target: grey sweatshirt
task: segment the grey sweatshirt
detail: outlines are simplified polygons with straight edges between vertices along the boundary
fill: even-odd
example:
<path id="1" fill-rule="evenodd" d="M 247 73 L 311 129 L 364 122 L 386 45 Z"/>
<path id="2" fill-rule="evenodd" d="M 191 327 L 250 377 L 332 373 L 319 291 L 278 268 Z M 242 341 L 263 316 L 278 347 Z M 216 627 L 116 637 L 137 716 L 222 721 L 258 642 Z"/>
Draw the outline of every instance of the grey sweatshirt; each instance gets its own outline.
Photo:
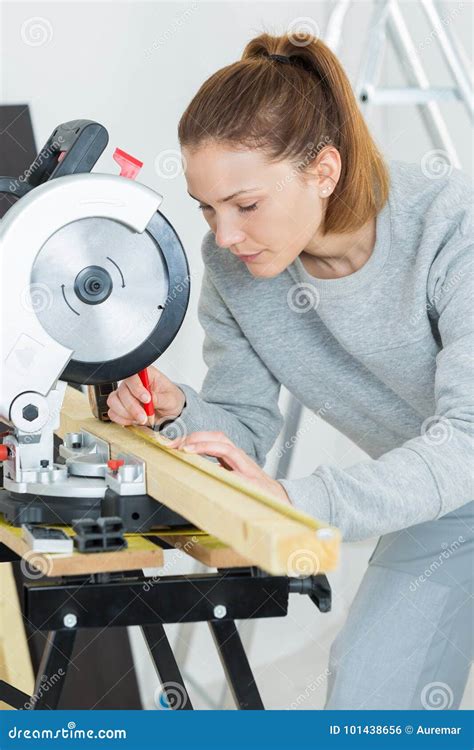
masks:
<path id="1" fill-rule="evenodd" d="M 187 384 L 177 383 L 186 395 L 186 405 L 179 418 L 186 431 L 220 430 L 262 466 L 284 423 L 277 403 L 282 384 L 308 408 L 354 441 L 371 457 L 346 468 L 320 463 L 309 476 L 280 480 L 294 506 L 341 529 L 344 540 L 363 539 L 436 519 L 474 499 L 472 476 L 473 389 L 473 284 L 472 198 L 470 180 L 457 170 L 444 177 L 425 177 L 419 165 L 390 162 L 391 189 L 388 201 L 377 217 L 375 246 L 369 260 L 356 272 L 339 279 L 316 279 L 306 271 L 299 257 L 275 279 L 255 279 L 245 265 L 226 250 L 218 247 L 211 231 L 205 235 L 201 249 L 205 268 L 197 315 L 205 333 L 203 356 L 208 369 L 199 394 Z M 165 436 L 177 428 L 171 422 L 162 429 Z"/>

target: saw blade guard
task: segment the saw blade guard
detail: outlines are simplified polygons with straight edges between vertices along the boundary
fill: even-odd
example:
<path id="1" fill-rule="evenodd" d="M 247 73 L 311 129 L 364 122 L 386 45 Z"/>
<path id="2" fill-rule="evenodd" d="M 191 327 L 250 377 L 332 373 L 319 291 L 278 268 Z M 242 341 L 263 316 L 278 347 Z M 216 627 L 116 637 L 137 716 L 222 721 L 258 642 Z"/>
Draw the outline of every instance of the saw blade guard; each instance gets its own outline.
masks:
<path id="1" fill-rule="evenodd" d="M 18 393 L 31 390 L 45 395 L 58 379 L 78 384 L 99 384 L 122 379 L 138 372 L 156 360 L 172 342 L 183 322 L 189 301 L 190 281 L 188 262 L 179 237 L 170 223 L 158 210 L 163 197 L 146 186 L 119 176 L 92 173 L 61 177 L 36 187 L 15 204 L 0 223 L 3 345 L 1 407 L 9 406 Z"/>

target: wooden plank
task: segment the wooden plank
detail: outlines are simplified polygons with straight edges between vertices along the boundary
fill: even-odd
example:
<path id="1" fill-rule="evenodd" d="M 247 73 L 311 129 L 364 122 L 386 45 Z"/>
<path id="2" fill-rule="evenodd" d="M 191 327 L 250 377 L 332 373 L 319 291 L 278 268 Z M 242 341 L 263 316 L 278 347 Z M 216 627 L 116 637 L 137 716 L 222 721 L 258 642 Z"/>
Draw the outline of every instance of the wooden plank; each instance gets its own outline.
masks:
<path id="1" fill-rule="evenodd" d="M 0 513 L 0 540 L 46 577 L 51 577 L 67 575 L 90 574 L 102 572 L 114 572 L 154 567 L 159 567 L 163 565 L 163 550 L 151 541 L 139 535 L 126 535 L 128 548 L 123 550 L 98 553 L 80 553 L 74 550 L 72 555 L 60 554 L 51 554 L 34 552 L 22 538 L 22 528 L 8 525 Z M 75 536 L 73 530 L 68 527 L 60 527 L 71 536 Z"/>
<path id="2" fill-rule="evenodd" d="M 210 567 L 217 568 L 226 568 L 247 567 L 253 564 L 251 561 L 245 558 L 237 552 L 214 537 L 202 531 L 196 529 L 185 534 L 181 531 L 176 530 L 170 531 L 158 531 L 154 532 L 159 538 L 202 563 Z"/>
<path id="3" fill-rule="evenodd" d="M 92 417 L 86 396 L 68 387 L 61 415 L 61 424 L 57 433 L 61 438 L 68 432 L 77 432 L 83 429 L 109 442 L 112 457 L 116 458 L 121 451 L 131 453 L 145 461 L 147 468 L 147 493 L 182 515 L 195 525 L 230 547 L 243 557 L 270 573 L 295 575 L 330 571 L 337 566 L 340 542 L 340 531 L 292 508 L 254 487 L 250 481 L 241 478 L 201 456 L 194 456 L 166 446 L 166 438 L 150 430 L 124 428 L 114 423 L 102 423 Z"/>
<path id="4" fill-rule="evenodd" d="M 34 692 L 34 676 L 22 615 L 11 564 L 7 563 L 1 563 L 0 569 L 0 679 L 30 695 Z M 0 701 L 0 710 L 11 710 L 12 706 Z"/>

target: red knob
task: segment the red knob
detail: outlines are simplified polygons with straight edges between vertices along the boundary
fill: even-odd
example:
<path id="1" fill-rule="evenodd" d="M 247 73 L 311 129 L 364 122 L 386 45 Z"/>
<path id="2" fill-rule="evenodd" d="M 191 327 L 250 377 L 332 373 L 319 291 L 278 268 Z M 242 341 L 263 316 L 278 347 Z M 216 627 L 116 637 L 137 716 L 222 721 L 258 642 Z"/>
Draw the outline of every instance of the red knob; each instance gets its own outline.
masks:
<path id="1" fill-rule="evenodd" d="M 117 472 L 118 470 L 125 462 L 123 459 L 112 459 L 107 461 L 108 466 L 113 472 Z"/>
<path id="2" fill-rule="evenodd" d="M 9 457 L 9 453 L 8 446 L 1 443 L 0 448 L 0 461 L 4 461 L 8 459 Z"/>

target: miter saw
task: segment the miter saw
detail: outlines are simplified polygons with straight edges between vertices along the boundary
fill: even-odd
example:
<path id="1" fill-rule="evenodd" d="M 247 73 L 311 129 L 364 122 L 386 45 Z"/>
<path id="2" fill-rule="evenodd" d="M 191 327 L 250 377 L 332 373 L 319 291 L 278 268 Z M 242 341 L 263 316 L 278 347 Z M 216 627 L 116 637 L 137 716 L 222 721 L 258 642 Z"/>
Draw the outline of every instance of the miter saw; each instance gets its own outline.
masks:
<path id="1" fill-rule="evenodd" d="M 127 530 L 145 529 L 154 525 L 187 522 L 146 495 L 145 466 L 141 460 L 125 453 L 112 463 L 108 444 L 87 432 L 68 434 L 55 456 L 54 438 L 67 383 L 95 386 L 127 378 L 156 361 L 172 342 L 184 319 L 189 299 L 189 267 L 178 234 L 159 210 L 163 196 L 133 180 L 140 162 L 118 151 L 121 175 L 89 173 L 109 141 L 104 126 L 84 119 L 58 125 L 23 178 L 0 178 L 0 191 L 18 198 L 0 222 L 1 300 L 0 420 L 9 427 L 0 446 L 5 488 L 0 493 L 0 511 L 10 524 L 35 523 L 69 524 L 81 516 L 121 515 Z"/>

